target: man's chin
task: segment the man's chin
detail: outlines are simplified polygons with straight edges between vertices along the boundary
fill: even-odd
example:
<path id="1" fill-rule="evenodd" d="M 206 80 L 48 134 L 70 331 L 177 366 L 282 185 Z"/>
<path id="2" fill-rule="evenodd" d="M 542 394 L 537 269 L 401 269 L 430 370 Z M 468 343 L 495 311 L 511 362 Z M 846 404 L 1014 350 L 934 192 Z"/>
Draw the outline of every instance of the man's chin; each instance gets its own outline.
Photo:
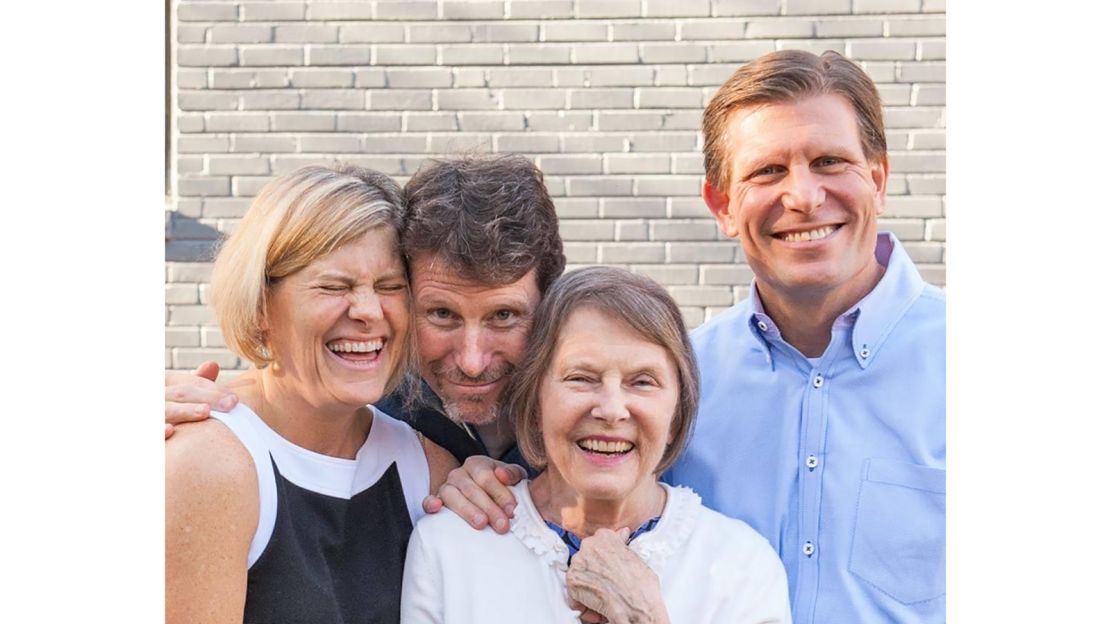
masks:
<path id="1" fill-rule="evenodd" d="M 495 407 L 482 404 L 468 404 L 464 402 L 444 401 L 444 408 L 447 416 L 453 421 L 460 424 L 464 423 L 469 425 L 476 426 L 488 425 L 496 421 L 498 415 Z"/>

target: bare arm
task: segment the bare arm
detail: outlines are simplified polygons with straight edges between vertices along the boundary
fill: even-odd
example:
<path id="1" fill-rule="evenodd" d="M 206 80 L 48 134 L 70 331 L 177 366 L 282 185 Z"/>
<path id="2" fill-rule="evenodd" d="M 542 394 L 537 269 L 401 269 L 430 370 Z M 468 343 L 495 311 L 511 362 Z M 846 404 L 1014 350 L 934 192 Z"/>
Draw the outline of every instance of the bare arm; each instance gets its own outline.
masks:
<path id="1" fill-rule="evenodd" d="M 175 425 L 203 420 L 209 417 L 211 410 L 229 411 L 238 401 L 237 397 L 231 392 L 214 384 L 220 369 L 217 363 L 209 361 L 202 364 L 191 374 L 167 372 L 165 376 L 165 435 L 167 439 L 173 435 Z"/>
<path id="2" fill-rule="evenodd" d="M 430 494 L 436 493 L 446 481 L 449 472 L 460 466 L 453 455 L 435 443 L 421 436 L 423 446 L 428 463 L 430 480 Z"/>
<path id="3" fill-rule="evenodd" d="M 480 530 L 488 524 L 498 533 L 503 534 L 509 530 L 509 520 L 517 503 L 508 486 L 515 484 L 526 476 L 525 471 L 519 466 L 476 455 L 467 458 L 462 466 L 450 472 L 437 494 L 427 497 L 422 505 L 427 513 L 437 513 L 444 505 L 468 522 L 473 527 Z"/>
<path id="4" fill-rule="evenodd" d="M 662 595 L 660 582 L 654 571 L 626 545 L 630 530 L 624 527 L 618 531 L 603 529 L 582 541 L 581 548 L 572 560 L 567 572 L 567 591 L 573 608 L 589 610 L 581 616 L 584 622 L 608 622 L 612 624 L 664 624 L 670 622 Z"/>
<path id="5" fill-rule="evenodd" d="M 170 624 L 198 622 L 221 623 L 242 623 L 246 591 L 248 550 L 258 522 L 259 508 L 257 479 L 253 463 L 248 453 L 229 430 L 216 420 L 181 426 L 178 432 L 166 445 L 166 622 Z"/>

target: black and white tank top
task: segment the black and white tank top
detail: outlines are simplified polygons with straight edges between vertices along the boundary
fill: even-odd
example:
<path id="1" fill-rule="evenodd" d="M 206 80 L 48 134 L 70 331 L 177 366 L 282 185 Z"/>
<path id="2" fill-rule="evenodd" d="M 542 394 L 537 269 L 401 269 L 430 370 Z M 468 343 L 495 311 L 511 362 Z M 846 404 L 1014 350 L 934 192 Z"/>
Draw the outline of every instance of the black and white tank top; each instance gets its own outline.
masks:
<path id="1" fill-rule="evenodd" d="M 279 435 L 242 402 L 228 413 L 213 412 L 213 416 L 226 424 L 251 454 L 257 471 L 260 504 L 258 526 L 249 549 L 245 623 L 394 623 L 398 621 L 404 557 L 412 527 L 423 514 L 421 502 L 429 489 L 429 474 L 424 449 L 413 429 L 373 407 L 373 422 L 367 439 L 354 459 L 340 459 L 300 448 Z"/>

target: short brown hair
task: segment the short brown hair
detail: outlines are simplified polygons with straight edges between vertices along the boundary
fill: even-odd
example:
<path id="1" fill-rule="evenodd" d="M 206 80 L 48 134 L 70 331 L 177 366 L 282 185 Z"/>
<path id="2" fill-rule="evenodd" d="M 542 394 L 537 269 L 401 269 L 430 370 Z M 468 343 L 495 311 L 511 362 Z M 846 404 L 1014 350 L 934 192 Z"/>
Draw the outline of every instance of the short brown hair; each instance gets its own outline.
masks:
<path id="1" fill-rule="evenodd" d="M 678 374 L 679 396 L 671 429 L 673 440 L 666 449 L 655 471 L 659 475 L 674 463 L 684 448 L 695 418 L 699 394 L 698 374 L 695 357 L 679 308 L 664 288 L 648 278 L 616 267 L 596 266 L 577 270 L 562 276 L 554 282 L 538 308 L 523 360 L 517 368 L 506 393 L 502 408 L 514 424 L 518 447 L 529 464 L 538 469 L 546 468 L 547 460 L 542 434 L 539 394 L 543 379 L 551 365 L 565 322 L 575 310 L 589 307 L 623 323 L 650 343 L 662 346 L 674 363 Z"/>
<path id="2" fill-rule="evenodd" d="M 261 327 L 269 291 L 280 280 L 301 270 L 317 259 L 379 227 L 399 234 L 404 203 L 400 187 L 386 175 L 352 165 L 339 165 L 334 167 L 308 166 L 275 178 L 262 188 L 236 230 L 222 245 L 214 263 L 210 286 L 210 298 L 225 341 L 230 349 L 260 368 L 273 361 L 266 347 L 267 338 Z M 411 336 L 405 339 L 387 388 L 392 390 L 407 367 L 413 351 Z M 395 247 L 384 252 L 397 255 L 400 251 Z"/>
<path id="3" fill-rule="evenodd" d="M 471 156 L 425 162 L 404 188 L 408 206 L 402 238 L 402 247 L 409 262 L 430 253 L 463 279 L 485 285 L 502 285 L 515 282 L 534 269 L 541 294 L 563 271 L 566 263 L 553 202 L 543 182 L 543 174 L 528 158 L 519 155 Z"/>
<path id="4" fill-rule="evenodd" d="M 766 54 L 741 67 L 722 85 L 705 109 L 702 122 L 704 162 L 706 179 L 714 188 L 724 191 L 728 183 L 729 157 L 727 139 L 727 127 L 732 113 L 741 108 L 755 105 L 795 101 L 809 96 L 835 94 L 845 97 L 855 110 L 858 128 L 865 156 L 872 162 L 882 159 L 887 153 L 881 101 L 874 83 L 861 68 L 835 51 L 827 51 L 818 56 L 809 52 L 797 50 L 785 50 Z"/>

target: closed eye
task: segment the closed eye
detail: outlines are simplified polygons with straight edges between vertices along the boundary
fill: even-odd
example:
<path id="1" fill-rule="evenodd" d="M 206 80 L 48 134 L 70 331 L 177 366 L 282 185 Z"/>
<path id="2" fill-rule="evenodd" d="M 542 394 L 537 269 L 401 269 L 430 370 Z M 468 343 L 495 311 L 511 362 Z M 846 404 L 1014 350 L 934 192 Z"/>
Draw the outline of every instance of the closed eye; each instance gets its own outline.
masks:
<path id="1" fill-rule="evenodd" d="M 406 284 L 402 282 L 392 282 L 388 283 L 376 285 L 379 292 L 392 293 L 399 292 L 405 290 Z"/>

